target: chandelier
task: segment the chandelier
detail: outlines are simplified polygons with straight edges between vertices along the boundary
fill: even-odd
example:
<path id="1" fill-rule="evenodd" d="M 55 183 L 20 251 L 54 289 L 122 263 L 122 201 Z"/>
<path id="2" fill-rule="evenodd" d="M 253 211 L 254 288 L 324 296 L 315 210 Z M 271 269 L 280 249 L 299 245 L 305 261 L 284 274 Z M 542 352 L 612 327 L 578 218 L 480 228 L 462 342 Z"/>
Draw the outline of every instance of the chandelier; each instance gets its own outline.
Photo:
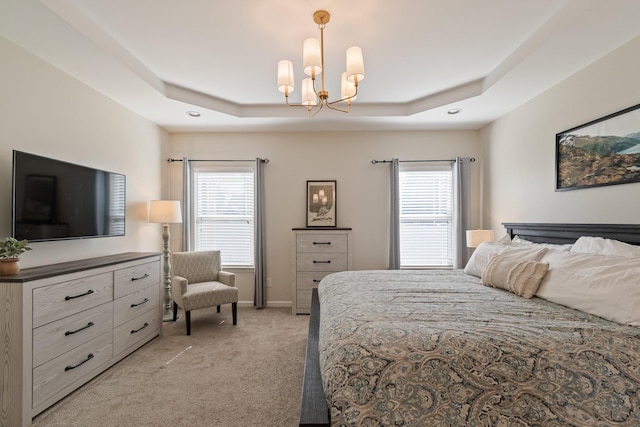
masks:
<path id="1" fill-rule="evenodd" d="M 302 96 L 300 104 L 293 104 L 289 102 L 289 94 L 294 91 L 295 85 L 292 62 L 288 60 L 281 60 L 278 64 L 278 90 L 284 94 L 287 105 L 292 106 L 302 106 L 307 108 L 310 117 L 314 116 L 324 107 L 346 113 L 350 112 L 351 102 L 356 99 L 359 82 L 365 79 L 362 48 L 355 46 L 346 50 L 346 71 L 341 74 L 341 98 L 330 102 L 328 92 L 325 88 L 324 57 L 324 29 L 330 18 L 330 14 L 323 10 L 318 10 L 312 16 L 320 31 L 320 40 L 313 38 L 305 39 L 303 46 L 303 65 L 304 73 L 310 77 L 302 80 L 301 89 Z M 316 87 L 316 79 L 317 75 L 321 75 L 321 84 L 319 92 Z M 339 108 L 334 105 L 341 102 L 347 102 L 347 109 Z M 312 115 L 312 107 L 320 106 Z"/>

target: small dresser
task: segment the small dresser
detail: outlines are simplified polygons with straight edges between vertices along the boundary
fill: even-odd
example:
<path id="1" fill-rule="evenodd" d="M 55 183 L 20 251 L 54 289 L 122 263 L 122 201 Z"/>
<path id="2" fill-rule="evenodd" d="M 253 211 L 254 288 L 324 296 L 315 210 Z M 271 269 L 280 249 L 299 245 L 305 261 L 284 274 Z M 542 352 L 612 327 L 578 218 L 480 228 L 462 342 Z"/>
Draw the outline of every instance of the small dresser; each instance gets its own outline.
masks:
<path id="1" fill-rule="evenodd" d="M 310 314 L 312 289 L 316 288 L 321 280 L 330 273 L 342 271 L 351 270 L 351 263 L 352 239 L 351 228 L 336 228 L 326 229 L 304 228 L 293 228 L 291 238 L 291 252 L 292 314 Z"/>

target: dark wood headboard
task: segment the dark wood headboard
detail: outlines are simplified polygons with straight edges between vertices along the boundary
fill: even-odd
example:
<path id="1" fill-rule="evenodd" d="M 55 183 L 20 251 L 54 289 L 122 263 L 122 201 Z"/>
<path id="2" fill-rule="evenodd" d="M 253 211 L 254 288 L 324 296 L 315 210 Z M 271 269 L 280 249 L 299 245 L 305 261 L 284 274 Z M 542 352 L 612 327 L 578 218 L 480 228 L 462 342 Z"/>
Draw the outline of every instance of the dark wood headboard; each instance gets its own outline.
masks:
<path id="1" fill-rule="evenodd" d="M 640 245 L 640 224 L 584 224 L 562 223 L 502 223 L 511 239 L 516 235 L 522 238 L 533 242 L 561 244 L 574 243 L 580 236 L 591 236 L 612 239 L 635 245 Z"/>

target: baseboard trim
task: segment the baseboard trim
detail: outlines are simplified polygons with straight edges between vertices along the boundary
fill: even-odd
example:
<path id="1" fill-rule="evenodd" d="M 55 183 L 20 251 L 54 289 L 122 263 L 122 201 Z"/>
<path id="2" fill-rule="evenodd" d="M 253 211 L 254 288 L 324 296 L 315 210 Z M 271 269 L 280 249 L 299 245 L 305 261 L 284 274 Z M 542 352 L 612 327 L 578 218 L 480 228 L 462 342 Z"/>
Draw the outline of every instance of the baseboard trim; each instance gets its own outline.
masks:
<path id="1" fill-rule="evenodd" d="M 266 307 L 269 308 L 291 308 L 292 306 L 292 302 L 290 301 L 267 301 Z M 238 301 L 238 307 L 253 307 L 254 305 L 253 301 Z"/>

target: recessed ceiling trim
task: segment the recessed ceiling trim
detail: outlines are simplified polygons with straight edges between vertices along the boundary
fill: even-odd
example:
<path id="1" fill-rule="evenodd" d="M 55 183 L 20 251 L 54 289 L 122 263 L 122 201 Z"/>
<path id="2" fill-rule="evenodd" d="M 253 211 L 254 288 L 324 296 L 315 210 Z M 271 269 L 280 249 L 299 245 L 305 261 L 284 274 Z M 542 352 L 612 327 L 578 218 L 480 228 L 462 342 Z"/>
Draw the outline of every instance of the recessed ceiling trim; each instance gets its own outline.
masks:
<path id="1" fill-rule="evenodd" d="M 112 57 L 120 62 L 159 92 L 165 94 L 165 83 L 161 79 L 134 56 L 117 41 L 103 30 L 97 23 L 84 13 L 79 10 L 71 1 L 47 0 L 40 0 L 43 4 L 89 39 Z"/>
<path id="2" fill-rule="evenodd" d="M 50 0 L 41 0 L 42 3 L 87 37 L 151 86 L 166 98 L 190 104 L 236 117 L 299 117 L 299 113 L 278 105 L 242 105 L 204 93 L 163 81 L 116 40 L 104 31 L 96 22 L 74 5 L 72 1 Z M 358 113 L 352 116 L 376 116 L 405 117 L 481 95 L 533 52 L 535 48 L 545 39 L 546 31 L 537 33 L 524 44 L 527 48 L 519 49 L 485 77 L 404 103 L 386 104 L 358 104 Z M 596 0 L 570 0 L 565 11 L 569 13 L 580 7 L 581 2 L 590 3 Z M 551 27 L 556 29 L 558 24 L 554 23 Z"/>

